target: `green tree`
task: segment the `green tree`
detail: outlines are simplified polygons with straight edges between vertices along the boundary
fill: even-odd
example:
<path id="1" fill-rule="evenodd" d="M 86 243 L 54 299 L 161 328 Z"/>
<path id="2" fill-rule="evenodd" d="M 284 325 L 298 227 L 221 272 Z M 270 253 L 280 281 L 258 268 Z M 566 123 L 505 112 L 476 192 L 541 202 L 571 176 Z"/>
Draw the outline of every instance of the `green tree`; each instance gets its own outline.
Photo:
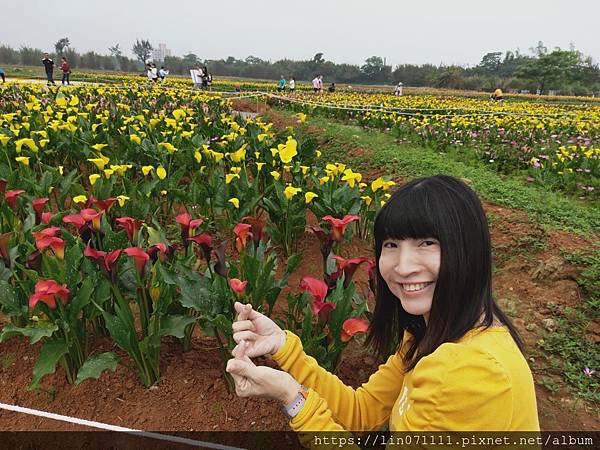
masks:
<path id="1" fill-rule="evenodd" d="M 538 53 L 542 55 L 532 59 L 520 66 L 515 75 L 519 78 L 533 82 L 538 90 L 542 93 L 549 89 L 560 87 L 561 83 L 572 81 L 579 72 L 581 60 L 581 54 L 576 51 L 556 49 L 549 53 Z"/>
<path id="2" fill-rule="evenodd" d="M 317 64 L 321 64 L 325 62 L 325 60 L 323 57 L 324 53 L 323 52 L 319 52 L 315 54 L 312 60 L 313 63 Z"/>
<path id="3" fill-rule="evenodd" d="M 132 50 L 139 60 L 145 65 L 149 59 L 152 53 L 153 48 L 151 44 L 148 40 L 140 40 L 136 39 L 136 43 L 133 46 Z"/>
<path id="4" fill-rule="evenodd" d="M 70 42 L 68 37 L 66 37 L 59 39 L 54 45 L 55 50 L 56 52 L 57 57 L 58 56 L 62 54 L 65 48 L 70 46 Z"/>
<path id="5" fill-rule="evenodd" d="M 489 75 L 496 75 L 498 72 L 502 64 L 502 52 L 491 52 L 484 55 L 480 63 L 476 67 L 476 71 L 482 74 Z"/>

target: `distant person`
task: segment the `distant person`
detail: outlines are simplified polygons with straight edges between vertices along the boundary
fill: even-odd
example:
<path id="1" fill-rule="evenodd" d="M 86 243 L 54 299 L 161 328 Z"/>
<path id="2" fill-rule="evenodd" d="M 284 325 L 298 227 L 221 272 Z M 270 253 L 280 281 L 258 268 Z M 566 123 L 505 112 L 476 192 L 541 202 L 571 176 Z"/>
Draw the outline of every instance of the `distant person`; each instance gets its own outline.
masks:
<path id="1" fill-rule="evenodd" d="M 70 85 L 70 81 L 69 79 L 71 72 L 70 66 L 68 62 L 67 61 L 66 57 L 63 56 L 61 59 L 61 63 L 60 67 L 62 72 L 62 79 L 61 84 L 64 85 Z"/>
<path id="2" fill-rule="evenodd" d="M 3 83 L 6 83 L 5 73 L 3 69 L 0 66 L 0 78 L 1 78 Z"/>
<path id="3" fill-rule="evenodd" d="M 313 91 L 314 93 L 318 93 L 320 89 L 320 81 L 319 76 L 316 76 L 312 81 Z"/>
<path id="4" fill-rule="evenodd" d="M 501 89 L 499 88 L 497 88 L 491 96 L 491 99 L 494 101 L 499 101 L 503 100 L 503 93 Z"/>
<path id="5" fill-rule="evenodd" d="M 319 75 L 318 79 L 318 83 L 319 93 L 322 93 L 323 91 L 323 75 Z"/>
<path id="6" fill-rule="evenodd" d="M 149 81 L 152 81 L 152 68 L 151 64 L 148 63 L 146 66 L 147 72 L 147 76 Z"/>
<path id="7" fill-rule="evenodd" d="M 206 89 L 207 91 L 209 84 L 209 74 L 208 70 L 206 66 L 203 66 L 202 69 L 201 81 L 202 83 L 202 89 Z"/>
<path id="8" fill-rule="evenodd" d="M 293 77 L 290 77 L 289 85 L 288 83 L 290 93 L 294 93 L 295 91 L 295 77 L 291 76 Z"/>
<path id="9" fill-rule="evenodd" d="M 328 88 L 328 92 L 333 93 L 335 92 L 336 88 L 335 84 L 333 81 Z"/>
<path id="10" fill-rule="evenodd" d="M 240 93 L 241 91 L 241 87 L 240 83 L 236 83 L 234 87 L 236 93 Z"/>
<path id="11" fill-rule="evenodd" d="M 203 75 L 203 71 L 199 65 L 197 67 L 190 70 L 190 72 L 194 86 L 192 87 L 199 89 L 201 88 L 202 79 Z"/>
<path id="12" fill-rule="evenodd" d="M 159 77 L 158 74 L 158 70 L 155 64 L 153 63 L 151 66 L 151 74 L 152 80 L 155 84 L 157 82 Z"/>
<path id="13" fill-rule="evenodd" d="M 207 86 L 210 92 L 212 89 L 213 76 L 212 73 L 208 72 L 207 71 L 206 77 L 207 75 Z"/>
<path id="14" fill-rule="evenodd" d="M 281 75 L 277 88 L 278 92 L 282 92 L 285 91 L 286 81 L 286 80 L 283 75 Z"/>
<path id="15" fill-rule="evenodd" d="M 402 96 L 403 94 L 403 83 L 401 82 L 399 82 L 395 88 L 394 92 L 394 96 Z"/>
<path id="16" fill-rule="evenodd" d="M 164 82 L 169 72 L 170 71 L 166 70 L 164 66 L 161 66 L 161 67 L 158 73 L 159 77 L 161 80 L 161 82 Z"/>
<path id="17" fill-rule="evenodd" d="M 52 59 L 50 58 L 48 53 L 44 53 L 44 57 L 42 60 L 47 78 L 47 85 L 49 86 L 50 84 L 55 85 L 55 83 L 53 79 L 53 73 L 54 63 Z"/>

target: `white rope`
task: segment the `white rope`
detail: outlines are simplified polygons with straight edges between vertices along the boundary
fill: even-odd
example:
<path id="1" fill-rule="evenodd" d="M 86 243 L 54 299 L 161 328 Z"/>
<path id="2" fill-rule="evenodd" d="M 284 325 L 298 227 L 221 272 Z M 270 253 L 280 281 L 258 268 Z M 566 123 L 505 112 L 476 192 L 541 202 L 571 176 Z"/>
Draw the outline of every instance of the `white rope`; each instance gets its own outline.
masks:
<path id="1" fill-rule="evenodd" d="M 8 404 L 0 403 L 0 409 L 32 415 L 50 419 L 109 431 L 120 432 L 137 436 L 178 443 L 185 444 L 196 447 L 223 450 L 245 450 L 240 448 L 213 443 L 195 440 L 181 437 L 127 428 L 68 416 Z"/>

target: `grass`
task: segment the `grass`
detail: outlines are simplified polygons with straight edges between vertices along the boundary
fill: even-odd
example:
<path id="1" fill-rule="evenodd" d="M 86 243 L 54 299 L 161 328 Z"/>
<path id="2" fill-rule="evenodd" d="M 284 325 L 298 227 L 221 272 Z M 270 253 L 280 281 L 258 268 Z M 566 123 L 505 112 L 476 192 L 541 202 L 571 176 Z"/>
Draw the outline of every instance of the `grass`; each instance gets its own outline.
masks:
<path id="1" fill-rule="evenodd" d="M 551 332 L 545 330 L 540 332 L 541 337 L 537 342 L 538 356 L 545 360 L 548 373 L 559 377 L 563 380 L 574 395 L 592 403 L 600 404 L 600 381 L 597 374 L 589 376 L 584 373 L 585 368 L 600 370 L 600 347 L 595 343 L 589 332 L 590 318 L 588 313 L 584 310 L 566 307 L 562 312 L 555 310 L 554 319 L 557 329 Z M 552 394 L 557 390 L 542 379 L 537 381 L 547 388 Z"/>

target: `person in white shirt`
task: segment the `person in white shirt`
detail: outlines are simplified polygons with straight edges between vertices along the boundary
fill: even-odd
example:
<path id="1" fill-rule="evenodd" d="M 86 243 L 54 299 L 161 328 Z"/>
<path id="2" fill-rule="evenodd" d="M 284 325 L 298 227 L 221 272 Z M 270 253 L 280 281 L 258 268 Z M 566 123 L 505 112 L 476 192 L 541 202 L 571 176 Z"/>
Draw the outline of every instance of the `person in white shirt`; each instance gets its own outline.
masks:
<path id="1" fill-rule="evenodd" d="M 397 96 L 401 96 L 403 95 L 402 90 L 403 92 L 403 83 L 401 82 L 399 82 L 394 91 L 394 95 Z"/>
<path id="2" fill-rule="evenodd" d="M 312 84 L 314 93 L 318 93 L 320 90 L 320 81 L 319 76 L 317 76 L 312 80 Z"/>
<path id="3" fill-rule="evenodd" d="M 161 66 L 160 70 L 158 71 L 158 75 L 162 82 L 164 82 L 165 79 L 169 73 L 170 72 L 163 67 L 165 66 Z"/>
<path id="4" fill-rule="evenodd" d="M 291 93 L 293 93 L 295 90 L 295 77 L 290 77 L 289 83 L 288 84 L 290 92 Z"/>

